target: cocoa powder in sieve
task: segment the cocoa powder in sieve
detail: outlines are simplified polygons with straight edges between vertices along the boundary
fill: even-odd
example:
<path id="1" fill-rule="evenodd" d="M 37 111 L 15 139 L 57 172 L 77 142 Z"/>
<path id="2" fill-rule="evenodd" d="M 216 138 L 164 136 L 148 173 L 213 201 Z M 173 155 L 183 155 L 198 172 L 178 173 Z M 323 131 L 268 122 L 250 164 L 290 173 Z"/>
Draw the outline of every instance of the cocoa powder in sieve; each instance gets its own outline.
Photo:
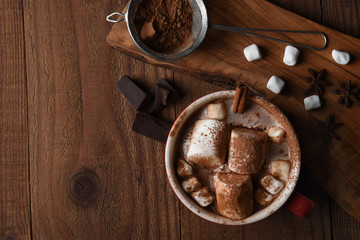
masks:
<path id="1" fill-rule="evenodd" d="M 160 52 L 169 52 L 181 46 L 190 38 L 192 29 L 193 21 L 192 15 L 193 11 L 188 1 L 189 0 L 142 0 L 139 4 L 135 14 L 134 21 L 135 27 L 138 34 L 146 45 L 153 50 Z"/>

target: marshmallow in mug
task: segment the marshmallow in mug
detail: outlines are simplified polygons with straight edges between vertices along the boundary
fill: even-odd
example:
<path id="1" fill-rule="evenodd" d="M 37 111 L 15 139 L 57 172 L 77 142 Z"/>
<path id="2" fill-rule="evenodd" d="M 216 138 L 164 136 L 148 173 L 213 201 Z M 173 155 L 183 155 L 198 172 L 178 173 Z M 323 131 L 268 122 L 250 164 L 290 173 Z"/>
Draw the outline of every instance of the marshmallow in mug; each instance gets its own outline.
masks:
<path id="1" fill-rule="evenodd" d="M 344 65 L 348 64 L 350 61 L 350 54 L 346 52 L 337 50 L 335 49 L 333 49 L 332 54 L 333 59 L 339 64 Z"/>
<path id="2" fill-rule="evenodd" d="M 301 52 L 296 48 L 292 46 L 288 45 L 285 49 L 285 51 L 283 61 L 286 65 L 291 66 L 292 66 L 296 65 L 299 53 Z"/>
<path id="3" fill-rule="evenodd" d="M 285 136 L 285 130 L 278 126 L 271 126 L 271 127 L 267 129 L 267 134 L 271 141 L 277 144 L 281 144 L 284 140 Z"/>
<path id="4" fill-rule="evenodd" d="M 277 194 L 278 193 L 283 189 L 284 185 L 285 184 L 275 178 L 271 175 L 267 175 L 260 179 L 260 183 L 263 188 L 269 193 L 273 195 Z"/>
<path id="5" fill-rule="evenodd" d="M 207 106 L 207 116 L 212 119 L 218 120 L 222 120 L 226 118 L 227 117 L 227 113 L 226 106 L 224 102 L 217 102 L 213 103 L 209 103 Z"/>
<path id="6" fill-rule="evenodd" d="M 201 182 L 194 176 L 186 180 L 184 180 L 181 184 L 182 187 L 185 192 L 190 193 L 196 191 L 201 188 Z"/>
<path id="7" fill-rule="evenodd" d="M 282 160 L 281 159 L 277 160 L 273 160 L 270 164 L 270 171 L 272 175 L 281 179 L 285 181 L 287 181 L 290 170 L 290 162 L 286 160 Z"/>
<path id="8" fill-rule="evenodd" d="M 255 198 L 256 202 L 257 202 L 262 206 L 267 206 L 273 201 L 274 197 L 270 194 L 266 192 L 266 191 L 262 189 L 258 189 L 255 193 Z"/>
<path id="9" fill-rule="evenodd" d="M 256 44 L 253 44 L 245 48 L 244 49 L 244 54 L 247 60 L 247 61 L 251 62 L 252 61 L 258 60 L 262 58 L 262 55 L 259 48 Z"/>
<path id="10" fill-rule="evenodd" d="M 193 173 L 193 169 L 191 165 L 184 160 L 186 159 L 180 158 L 179 158 L 177 162 L 177 172 L 178 176 L 183 177 L 188 177 L 192 175 Z"/>
<path id="11" fill-rule="evenodd" d="M 306 110 L 312 110 L 318 108 L 322 107 L 321 106 L 321 102 L 320 99 L 318 95 L 314 95 L 310 96 L 304 99 L 304 105 Z"/>
<path id="12" fill-rule="evenodd" d="M 207 187 L 204 187 L 199 190 L 192 193 L 191 194 L 191 195 L 198 204 L 203 207 L 207 207 L 208 206 L 214 202 L 214 198 L 210 192 L 209 191 Z"/>
<path id="13" fill-rule="evenodd" d="M 193 130 L 191 137 L 190 143 L 188 149 L 186 159 L 191 163 L 199 166 L 204 167 L 209 169 L 219 167 L 224 163 L 227 151 L 226 147 L 228 139 L 231 129 L 230 125 L 218 120 L 208 119 L 204 119 L 196 121 Z"/>
<path id="14" fill-rule="evenodd" d="M 283 89 L 285 85 L 285 82 L 283 80 L 276 76 L 272 76 L 269 80 L 267 84 L 267 88 L 276 94 L 279 94 Z"/>

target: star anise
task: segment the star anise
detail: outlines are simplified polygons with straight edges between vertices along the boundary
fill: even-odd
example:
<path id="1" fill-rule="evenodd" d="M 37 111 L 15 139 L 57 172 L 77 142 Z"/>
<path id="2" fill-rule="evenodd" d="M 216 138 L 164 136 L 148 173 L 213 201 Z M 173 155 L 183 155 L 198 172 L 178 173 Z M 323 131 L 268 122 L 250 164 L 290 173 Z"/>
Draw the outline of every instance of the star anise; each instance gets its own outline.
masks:
<path id="1" fill-rule="evenodd" d="M 342 82 L 339 82 L 339 89 L 329 90 L 339 96 L 337 103 L 342 104 L 346 104 L 347 107 L 351 107 L 351 106 L 354 102 L 358 101 L 358 97 L 357 95 L 360 91 L 360 89 L 353 86 L 351 86 L 351 80 L 348 80 L 350 81 L 346 84 Z"/>
<path id="2" fill-rule="evenodd" d="M 341 140 L 339 136 L 335 133 L 335 130 L 339 128 L 342 124 L 343 123 L 336 123 L 332 114 L 331 114 L 324 120 L 326 121 L 322 121 L 318 119 L 314 118 L 315 122 L 316 122 L 320 129 L 320 131 L 314 136 L 316 137 L 320 137 L 321 135 L 324 144 L 329 143 L 330 143 L 332 138 L 334 138 L 340 141 Z"/>
<path id="3" fill-rule="evenodd" d="M 322 95 L 322 86 L 327 86 L 331 85 L 330 83 L 323 79 L 325 74 L 326 74 L 326 70 L 324 69 L 322 70 L 318 73 L 316 72 L 312 69 L 308 68 L 307 70 L 310 76 L 310 78 L 305 78 L 305 81 L 309 83 L 310 83 L 309 87 L 305 90 L 304 95 L 308 95 L 313 91 L 315 91 L 319 94 L 317 95 Z"/>

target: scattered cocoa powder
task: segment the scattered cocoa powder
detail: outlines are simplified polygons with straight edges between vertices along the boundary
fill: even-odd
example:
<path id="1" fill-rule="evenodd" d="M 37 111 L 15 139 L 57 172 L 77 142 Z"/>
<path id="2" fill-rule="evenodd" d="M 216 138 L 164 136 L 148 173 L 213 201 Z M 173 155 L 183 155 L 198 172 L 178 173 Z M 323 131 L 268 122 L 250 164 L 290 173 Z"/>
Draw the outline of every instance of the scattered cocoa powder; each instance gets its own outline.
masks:
<path id="1" fill-rule="evenodd" d="M 176 49 L 184 44 L 189 38 L 191 34 L 193 22 L 192 15 L 193 11 L 188 1 L 189 0 L 142 0 L 139 4 L 134 17 L 134 22 L 137 33 L 148 47 L 159 52 L 168 52 Z"/>

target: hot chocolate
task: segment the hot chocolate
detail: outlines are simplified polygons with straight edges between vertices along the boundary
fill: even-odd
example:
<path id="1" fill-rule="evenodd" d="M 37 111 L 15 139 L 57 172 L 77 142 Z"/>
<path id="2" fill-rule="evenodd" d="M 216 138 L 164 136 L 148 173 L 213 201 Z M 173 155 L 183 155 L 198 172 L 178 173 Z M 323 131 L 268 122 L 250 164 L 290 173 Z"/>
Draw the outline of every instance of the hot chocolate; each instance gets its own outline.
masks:
<path id="1" fill-rule="evenodd" d="M 219 99 L 204 106 L 189 118 L 179 134 L 176 156 L 177 161 L 175 165 L 178 179 L 184 190 L 199 205 L 215 213 L 231 219 L 238 220 L 246 218 L 273 202 L 285 187 L 291 167 L 289 139 L 286 133 L 286 126 L 282 126 L 267 110 L 251 101 L 244 114 L 232 113 L 233 98 Z"/>

